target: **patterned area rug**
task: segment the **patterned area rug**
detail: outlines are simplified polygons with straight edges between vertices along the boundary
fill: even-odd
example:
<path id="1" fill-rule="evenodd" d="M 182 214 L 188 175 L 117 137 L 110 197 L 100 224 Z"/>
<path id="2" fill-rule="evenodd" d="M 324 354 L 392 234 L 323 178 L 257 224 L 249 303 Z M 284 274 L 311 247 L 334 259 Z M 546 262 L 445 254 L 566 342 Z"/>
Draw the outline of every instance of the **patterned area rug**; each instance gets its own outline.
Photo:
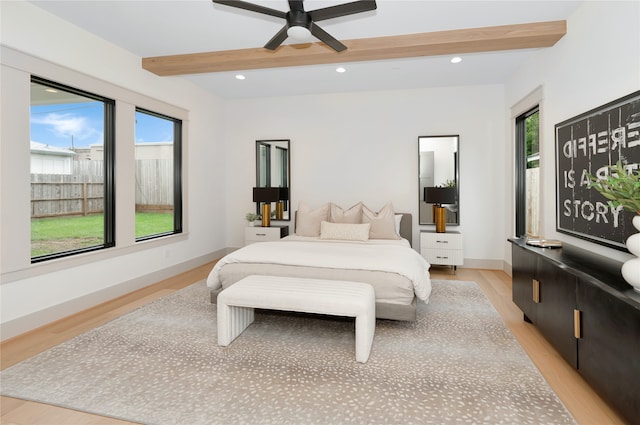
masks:
<path id="1" fill-rule="evenodd" d="M 263 312 L 256 312 L 256 321 L 227 348 L 216 346 L 216 305 L 210 305 L 206 286 L 203 281 L 154 302 L 1 372 L 1 394 L 147 424 L 476 424 L 569 424 L 575 421 L 554 394 L 477 285 L 473 282 L 434 281 L 430 304 L 419 306 L 419 320 L 413 323 L 378 320 L 372 352 L 366 365 L 355 362 L 354 319 Z"/>

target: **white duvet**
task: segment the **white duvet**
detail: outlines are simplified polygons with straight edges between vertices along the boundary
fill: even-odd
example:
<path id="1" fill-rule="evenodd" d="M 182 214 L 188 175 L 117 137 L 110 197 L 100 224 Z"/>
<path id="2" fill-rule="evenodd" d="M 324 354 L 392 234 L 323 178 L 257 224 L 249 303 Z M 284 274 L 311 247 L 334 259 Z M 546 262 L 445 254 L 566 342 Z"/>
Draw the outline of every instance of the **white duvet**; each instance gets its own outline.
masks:
<path id="1" fill-rule="evenodd" d="M 207 285 L 212 289 L 221 289 L 221 283 L 218 272 L 227 264 L 238 263 L 259 263 L 355 270 L 369 270 L 394 273 L 404 276 L 412 282 L 415 296 L 427 303 L 431 292 L 431 284 L 428 270 L 429 265 L 424 258 L 410 247 L 391 244 L 330 242 L 328 241 L 316 242 L 284 239 L 279 241 L 255 243 L 244 247 L 227 255 L 218 261 L 207 278 Z"/>

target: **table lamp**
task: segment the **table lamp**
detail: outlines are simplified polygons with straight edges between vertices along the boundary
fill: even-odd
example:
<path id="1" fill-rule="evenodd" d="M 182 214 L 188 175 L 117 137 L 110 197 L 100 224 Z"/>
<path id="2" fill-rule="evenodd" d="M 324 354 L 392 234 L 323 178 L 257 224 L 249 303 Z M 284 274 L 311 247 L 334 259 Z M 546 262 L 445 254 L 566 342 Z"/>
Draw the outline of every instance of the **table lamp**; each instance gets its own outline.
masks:
<path id="1" fill-rule="evenodd" d="M 456 189 L 451 187 L 424 187 L 424 202 L 434 204 L 434 219 L 437 233 L 446 233 L 446 209 L 441 205 L 452 204 L 456 204 Z"/>
<path id="2" fill-rule="evenodd" d="M 280 188 L 264 187 L 253 187 L 253 201 L 258 203 L 262 203 L 262 227 L 270 227 L 271 209 L 271 203 L 280 201 Z"/>

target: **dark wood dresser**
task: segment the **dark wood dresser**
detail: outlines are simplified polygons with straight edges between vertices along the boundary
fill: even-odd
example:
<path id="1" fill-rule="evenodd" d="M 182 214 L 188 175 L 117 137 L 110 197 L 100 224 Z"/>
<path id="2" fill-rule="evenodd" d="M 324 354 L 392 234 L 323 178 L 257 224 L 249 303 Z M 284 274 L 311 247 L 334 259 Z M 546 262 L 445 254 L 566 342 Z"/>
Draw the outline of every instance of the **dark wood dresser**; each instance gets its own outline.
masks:
<path id="1" fill-rule="evenodd" d="M 622 263 L 567 244 L 560 249 L 540 248 L 527 245 L 524 239 L 508 239 L 512 244 L 512 267 L 513 271 L 512 288 L 513 302 L 524 312 L 524 320 L 534 324 L 545 337 L 570 364 L 575 367 L 591 386 L 632 424 L 640 424 L 640 293 L 636 292 L 623 279 L 620 270 Z"/>

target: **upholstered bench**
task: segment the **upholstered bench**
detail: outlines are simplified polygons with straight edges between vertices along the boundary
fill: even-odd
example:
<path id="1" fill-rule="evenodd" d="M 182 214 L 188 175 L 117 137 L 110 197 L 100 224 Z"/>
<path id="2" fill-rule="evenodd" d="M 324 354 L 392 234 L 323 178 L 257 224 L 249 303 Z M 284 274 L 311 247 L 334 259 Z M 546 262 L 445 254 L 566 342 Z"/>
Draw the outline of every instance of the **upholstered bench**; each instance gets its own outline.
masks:
<path id="1" fill-rule="evenodd" d="M 217 299 L 217 322 L 218 344 L 226 347 L 254 321 L 254 308 L 342 316 L 355 317 L 356 361 L 364 363 L 368 360 L 375 332 L 375 294 L 372 286 L 366 283 L 356 282 L 256 275 L 251 275 L 237 282 L 220 292 Z"/>

